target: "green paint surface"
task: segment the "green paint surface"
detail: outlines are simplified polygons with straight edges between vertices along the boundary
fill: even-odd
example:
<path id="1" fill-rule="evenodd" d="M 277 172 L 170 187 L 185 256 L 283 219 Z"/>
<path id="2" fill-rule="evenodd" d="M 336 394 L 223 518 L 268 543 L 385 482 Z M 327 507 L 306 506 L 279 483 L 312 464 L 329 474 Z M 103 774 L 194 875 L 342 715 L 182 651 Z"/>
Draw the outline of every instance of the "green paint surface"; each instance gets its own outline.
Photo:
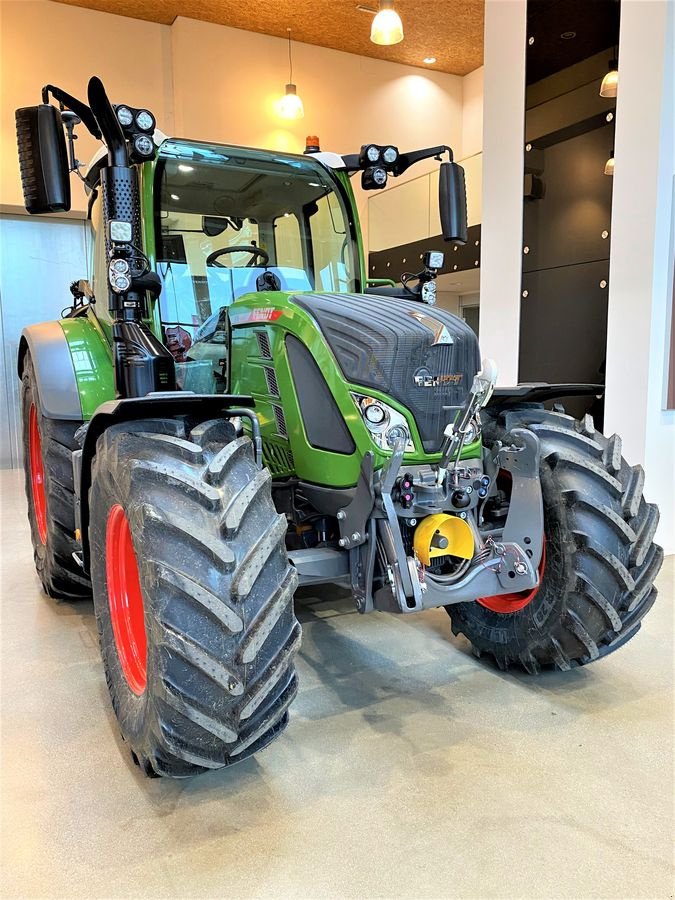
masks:
<path id="1" fill-rule="evenodd" d="M 86 316 L 60 320 L 68 344 L 75 373 L 84 419 L 89 421 L 99 404 L 115 398 L 112 357 L 111 349 L 102 329 L 92 311 Z"/>
<path id="2" fill-rule="evenodd" d="M 411 465 L 437 463 L 441 454 L 425 454 L 416 424 L 409 410 L 387 395 L 346 381 L 337 362 L 313 318 L 304 310 L 289 301 L 290 294 L 277 291 L 243 295 L 229 309 L 234 321 L 254 320 L 231 328 L 230 391 L 234 393 L 251 394 L 256 402 L 255 410 L 260 420 L 263 443 L 274 445 L 267 454 L 274 476 L 295 474 L 304 481 L 340 488 L 356 485 L 363 456 L 370 450 L 374 453 L 376 470 L 383 466 L 391 454 L 380 449 L 373 441 L 352 396 L 352 392 L 366 394 L 382 400 L 404 416 L 417 451 L 404 454 L 404 462 Z M 307 439 L 286 352 L 285 338 L 288 333 L 294 335 L 307 346 L 319 367 L 357 447 L 352 454 L 336 453 L 312 447 Z M 266 365 L 274 368 L 281 399 L 271 397 L 264 371 Z M 273 359 L 262 359 L 256 332 L 266 331 Z M 474 458 L 481 455 L 481 439 L 463 448 L 462 458 Z M 282 407 L 288 438 L 279 435 L 274 405 Z M 280 309 L 282 315 L 272 322 L 265 318 Z"/>

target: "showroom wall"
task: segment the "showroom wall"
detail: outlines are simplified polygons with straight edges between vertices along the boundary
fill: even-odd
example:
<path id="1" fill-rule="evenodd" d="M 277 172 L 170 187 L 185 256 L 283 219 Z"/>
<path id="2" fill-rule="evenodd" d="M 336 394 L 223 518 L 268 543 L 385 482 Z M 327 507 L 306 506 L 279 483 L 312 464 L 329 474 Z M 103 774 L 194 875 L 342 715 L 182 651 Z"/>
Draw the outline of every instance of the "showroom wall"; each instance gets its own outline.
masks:
<path id="1" fill-rule="evenodd" d="M 86 82 L 93 73 L 102 77 L 112 98 L 152 109 L 166 134 L 301 152 L 307 134 L 318 134 L 325 149 L 355 152 L 364 141 L 392 142 L 406 149 L 449 142 L 462 156 L 462 131 L 466 127 L 473 153 L 480 149 L 480 78 L 447 75 L 299 43 L 293 43 L 294 78 L 305 105 L 305 118 L 291 123 L 277 116 L 275 105 L 288 78 L 288 47 L 283 39 L 179 17 L 170 27 L 43 0 L 3 0 L 0 10 L 0 148 L 0 233 L 26 243 L 11 242 L 12 252 L 4 253 L 0 282 L 0 328 L 3 334 L 2 380 L 6 383 L 0 438 L 2 466 L 19 464 L 19 435 L 15 417 L 18 383 L 13 372 L 21 324 L 57 317 L 68 300 L 68 280 L 86 275 L 86 260 L 81 248 L 67 243 L 71 233 L 82 240 L 81 232 L 66 228 L 62 217 L 35 221 L 24 216 L 17 161 L 14 114 L 15 107 L 39 103 L 41 86 L 51 82 L 86 100 Z M 76 146 L 78 157 L 86 163 L 100 145 L 80 127 Z M 62 258 L 67 248 L 70 277 L 45 279 L 46 266 Z M 354 181 L 365 240 L 368 232 L 368 197 Z M 73 215 L 84 215 L 85 196 L 73 179 Z M 416 178 L 438 165 L 432 161 L 416 166 L 394 183 Z M 18 283 L 22 285 L 20 306 L 16 303 Z M 57 286 L 50 295 L 48 283 Z"/>
<path id="2" fill-rule="evenodd" d="M 86 100 L 86 85 L 89 75 L 98 74 L 110 85 L 113 94 L 132 104 L 151 108 L 167 132 L 173 129 L 170 27 L 100 13 L 43 0 L 11 0 L 0 5 L 0 176 L 0 205 L 22 207 L 21 187 L 18 175 L 14 113 L 15 107 L 40 103 L 40 89 L 47 83 L 56 84 L 69 92 Z M 76 147 L 79 158 L 88 162 L 99 144 L 81 127 Z M 77 209 L 84 210 L 83 195 L 73 183 L 73 199 Z"/>
<path id="3" fill-rule="evenodd" d="M 674 178 L 673 150 L 675 62 L 673 58 L 675 6 L 653 0 L 623 2 L 619 51 L 620 83 L 617 98 L 614 177 L 611 230 L 612 240 L 608 301 L 605 431 L 622 435 L 624 454 L 632 463 L 644 464 L 646 475 L 645 494 L 660 505 L 661 522 L 656 536 L 667 552 L 675 552 L 675 496 L 673 465 L 675 446 L 675 412 L 666 409 L 666 348 L 673 306 Z M 480 327 L 483 354 L 500 358 L 500 383 L 505 384 L 517 380 L 521 301 L 523 212 L 522 198 L 524 153 L 523 129 L 525 100 L 526 0 L 486 0 L 482 236 Z"/>
<path id="4" fill-rule="evenodd" d="M 180 17 L 170 27 L 41 0 L 12 0 L 2 3 L 0 137 L 3 147 L 14 147 L 14 108 L 37 103 L 43 83 L 55 83 L 77 96 L 84 96 L 88 77 L 95 73 L 103 79 L 112 97 L 153 109 L 162 131 L 173 135 L 298 152 L 303 151 L 306 134 L 318 134 L 324 149 L 353 153 L 365 141 L 391 142 L 406 148 L 449 142 L 462 155 L 464 78 L 293 42 L 293 74 L 305 106 L 305 118 L 291 123 L 278 117 L 275 105 L 288 78 L 288 50 L 286 40 Z M 6 207 L 22 205 L 14 153 L 3 153 L 0 177 L 0 204 Z M 81 159 L 88 160 L 97 144 L 84 133 L 76 146 Z M 472 85 L 470 121 L 473 146 L 476 142 L 477 89 Z M 357 187 L 359 207 L 367 233 L 367 199 Z M 73 200 L 83 210 L 82 195 L 75 189 Z M 426 169 L 422 163 L 408 177 L 420 176 Z"/>

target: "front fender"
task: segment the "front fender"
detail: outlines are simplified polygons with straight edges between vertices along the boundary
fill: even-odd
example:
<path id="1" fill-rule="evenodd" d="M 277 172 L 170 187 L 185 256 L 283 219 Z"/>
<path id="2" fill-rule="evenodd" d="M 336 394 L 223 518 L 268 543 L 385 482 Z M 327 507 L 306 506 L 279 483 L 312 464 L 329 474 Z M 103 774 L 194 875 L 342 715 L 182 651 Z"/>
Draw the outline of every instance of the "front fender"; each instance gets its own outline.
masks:
<path id="1" fill-rule="evenodd" d="M 17 365 L 19 378 L 22 379 L 26 355 L 30 353 L 37 384 L 37 391 L 42 413 L 45 417 L 50 418 L 81 421 L 83 417 L 82 406 L 69 345 L 60 322 L 54 321 L 27 326 L 22 332 L 19 345 Z"/>
<path id="2" fill-rule="evenodd" d="M 30 352 L 35 373 L 42 412 L 48 418 L 87 421 L 101 404 L 114 398 L 115 394 L 111 349 L 96 324 L 88 315 L 71 318 L 29 326 L 23 330 L 18 351 L 18 375 L 22 377 L 26 354 Z"/>

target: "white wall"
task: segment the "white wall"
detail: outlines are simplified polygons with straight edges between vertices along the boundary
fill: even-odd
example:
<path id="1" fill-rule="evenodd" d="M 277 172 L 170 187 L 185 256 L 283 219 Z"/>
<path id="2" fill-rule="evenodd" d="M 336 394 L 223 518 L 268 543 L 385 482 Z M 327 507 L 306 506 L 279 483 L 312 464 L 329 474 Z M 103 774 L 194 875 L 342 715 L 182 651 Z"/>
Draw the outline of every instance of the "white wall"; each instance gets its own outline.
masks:
<path id="1" fill-rule="evenodd" d="M 459 151 L 462 139 L 463 78 L 294 42 L 293 47 L 294 78 L 305 105 L 305 118 L 291 123 L 278 117 L 276 104 L 288 79 L 287 40 L 180 17 L 169 27 L 42 0 L 3 0 L 0 54 L 0 136 L 3 147 L 0 177 L 0 204 L 20 212 L 22 201 L 15 147 L 14 108 L 39 102 L 41 85 L 50 82 L 86 99 L 86 83 L 92 73 L 101 76 L 113 100 L 148 106 L 156 114 L 160 130 L 177 136 L 296 152 L 303 152 L 306 134 L 318 134 L 323 148 L 342 153 L 356 152 L 364 142 L 393 143 L 405 149 L 448 142 Z M 367 197 L 353 179 L 363 226 L 367 234 Z M 88 160 L 97 144 L 85 135 L 76 144 L 81 159 Z M 84 210 L 84 195 L 73 180 L 73 207 Z M 402 179 L 425 172 L 423 163 Z"/>
<path id="2" fill-rule="evenodd" d="M 483 147 L 483 116 L 484 94 L 484 67 L 480 67 L 464 77 L 462 85 L 463 92 L 462 97 L 462 142 L 461 155 L 463 159 L 482 152 Z"/>
<path id="3" fill-rule="evenodd" d="M 672 3 L 623 1 L 619 53 L 620 77 L 617 104 L 609 293 L 605 431 L 622 434 L 625 454 L 630 461 L 644 463 L 646 474 L 646 496 L 660 505 L 661 524 L 657 537 L 668 552 L 675 552 L 675 411 L 665 411 L 667 351 L 673 303 L 673 196 L 675 172 L 674 54 L 675 34 L 675 10 Z"/>
<path id="4" fill-rule="evenodd" d="M 499 385 L 517 384 L 518 364 L 522 259 L 523 174 L 526 22 L 526 0 L 486 0 L 485 13 L 482 199 L 480 320 L 481 351 L 484 357 L 494 357 L 500 368 Z"/>
<path id="5" fill-rule="evenodd" d="M 305 107 L 305 118 L 291 122 L 279 118 L 275 108 L 288 77 L 287 40 L 179 17 L 171 28 L 176 131 L 178 135 L 293 152 L 303 152 L 306 134 L 318 134 L 323 149 L 342 153 L 357 152 L 363 142 L 393 143 L 403 150 L 444 143 L 460 147 L 462 138 L 462 78 L 299 43 L 293 43 L 293 76 Z M 361 190 L 357 176 L 352 180 L 367 247 L 368 231 L 368 194 Z M 426 170 L 422 163 L 397 182 L 413 178 Z M 210 72 L 208 90 L 204 90 L 203 72 Z M 201 64 L 193 65 L 197 55 Z"/>
<path id="6" fill-rule="evenodd" d="M 41 87 L 49 82 L 86 101 L 87 81 L 93 73 L 102 77 L 113 98 L 122 98 L 131 105 L 146 106 L 153 110 L 164 131 L 171 132 L 173 128 L 170 27 L 43 0 L 3 0 L 0 10 L 0 204 L 23 213 L 23 203 L 18 170 L 14 114 L 16 107 L 39 104 Z M 76 148 L 79 159 L 88 162 L 99 144 L 80 127 Z M 84 193 L 72 179 L 73 209 L 85 209 Z"/>

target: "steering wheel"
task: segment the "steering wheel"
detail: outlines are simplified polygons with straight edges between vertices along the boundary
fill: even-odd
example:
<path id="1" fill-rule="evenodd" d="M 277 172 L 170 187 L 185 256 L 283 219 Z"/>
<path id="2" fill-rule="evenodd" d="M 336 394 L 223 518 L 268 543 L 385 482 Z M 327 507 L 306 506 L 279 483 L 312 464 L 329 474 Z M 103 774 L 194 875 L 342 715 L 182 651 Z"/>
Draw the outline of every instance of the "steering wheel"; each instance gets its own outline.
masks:
<path id="1" fill-rule="evenodd" d="M 266 267 L 269 261 L 269 253 L 253 244 L 248 245 L 236 245 L 216 250 L 209 254 L 206 259 L 206 265 L 222 268 L 229 268 L 218 261 L 219 257 L 228 254 L 240 252 L 246 252 L 251 254 L 251 258 L 245 267 L 254 267 L 256 259 L 260 258 L 262 267 Z"/>

